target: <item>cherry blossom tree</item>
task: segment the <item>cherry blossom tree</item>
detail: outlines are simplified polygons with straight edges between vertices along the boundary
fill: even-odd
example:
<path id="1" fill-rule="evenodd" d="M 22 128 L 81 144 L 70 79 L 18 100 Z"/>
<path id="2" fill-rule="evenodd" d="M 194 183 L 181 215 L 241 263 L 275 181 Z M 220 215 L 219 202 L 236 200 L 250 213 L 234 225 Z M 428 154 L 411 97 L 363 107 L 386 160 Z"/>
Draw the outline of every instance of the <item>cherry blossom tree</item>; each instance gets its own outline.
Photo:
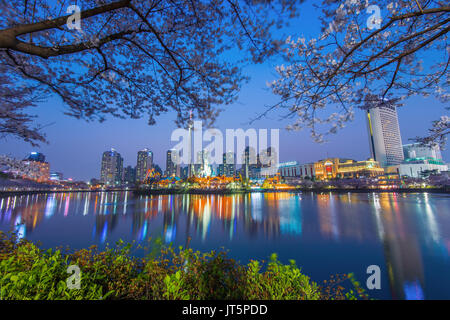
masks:
<path id="1" fill-rule="evenodd" d="M 199 118 L 210 122 L 215 119 L 221 106 L 234 102 L 241 86 L 247 78 L 242 72 L 242 67 L 247 63 L 260 63 L 278 51 L 281 42 L 273 37 L 273 31 L 283 26 L 289 19 L 297 15 L 298 0 L 112 0 L 76 0 L 81 20 L 77 20 L 77 7 L 70 6 L 73 2 L 62 0 L 0 0 L 0 66 L 1 70 L 0 99 L 0 135 L 13 135 L 34 143 L 45 140 L 39 126 L 34 124 L 28 110 L 52 95 L 59 97 L 67 108 L 65 113 L 76 118 L 103 121 L 109 115 L 124 118 L 139 118 L 147 115 L 149 124 L 154 124 L 157 116 L 170 110 L 176 111 L 176 122 L 180 127 L 187 123 L 191 110 Z"/>
<path id="2" fill-rule="evenodd" d="M 278 78 L 269 84 L 273 92 L 280 97 L 280 102 L 267 109 L 259 118 L 276 109 L 285 109 L 284 117 L 291 119 L 290 129 L 310 128 L 313 139 L 319 142 L 324 141 L 327 134 L 334 133 L 354 118 L 355 107 L 365 109 L 387 103 L 401 105 L 407 97 L 414 95 L 434 96 L 442 102 L 447 104 L 450 96 L 448 92 L 449 78 L 450 47 L 448 41 L 448 33 L 450 29 L 450 8 L 448 1 L 428 0 L 369 0 L 322 0 L 318 8 L 322 13 L 320 17 L 322 28 L 320 36 L 310 39 L 289 37 L 284 48 L 285 63 L 277 67 Z M 439 120 L 435 121 L 429 137 L 421 138 L 424 143 L 443 143 L 449 128 L 449 116 L 444 116 Z M 426 105 L 422 112 L 426 112 Z"/>

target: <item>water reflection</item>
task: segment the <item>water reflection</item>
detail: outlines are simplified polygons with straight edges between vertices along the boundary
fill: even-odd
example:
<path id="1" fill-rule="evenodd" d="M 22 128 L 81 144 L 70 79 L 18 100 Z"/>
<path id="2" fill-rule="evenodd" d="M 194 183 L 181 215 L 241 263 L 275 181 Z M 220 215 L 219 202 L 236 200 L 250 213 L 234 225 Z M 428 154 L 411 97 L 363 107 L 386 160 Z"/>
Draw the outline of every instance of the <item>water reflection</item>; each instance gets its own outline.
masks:
<path id="1" fill-rule="evenodd" d="M 43 245 L 53 246 L 61 244 L 81 247 L 96 244 L 102 245 L 120 239 L 142 241 L 151 237 L 160 237 L 167 243 L 186 245 L 191 238 L 195 246 L 203 248 L 216 248 L 223 246 L 248 258 L 257 258 L 258 254 L 269 254 L 268 250 L 285 252 L 288 257 L 297 259 L 331 273 L 337 268 L 352 263 L 351 267 L 363 269 L 363 263 L 356 250 L 362 250 L 385 270 L 386 281 L 390 288 L 384 291 L 383 296 L 398 299 L 422 299 L 428 296 L 439 297 L 448 292 L 441 285 L 450 285 L 450 279 L 446 273 L 436 274 L 435 270 L 443 270 L 450 265 L 450 216 L 448 212 L 450 197 L 442 194 L 350 193 L 341 194 L 325 193 L 320 194 L 308 193 L 263 193 L 224 195 L 169 195 L 135 196 L 130 192 L 98 192 L 94 193 L 64 193 L 18 196 L 0 198 L 0 229 L 5 230 L 13 228 L 24 237 L 42 241 Z M 334 258 L 324 266 L 318 255 L 325 252 Z"/>

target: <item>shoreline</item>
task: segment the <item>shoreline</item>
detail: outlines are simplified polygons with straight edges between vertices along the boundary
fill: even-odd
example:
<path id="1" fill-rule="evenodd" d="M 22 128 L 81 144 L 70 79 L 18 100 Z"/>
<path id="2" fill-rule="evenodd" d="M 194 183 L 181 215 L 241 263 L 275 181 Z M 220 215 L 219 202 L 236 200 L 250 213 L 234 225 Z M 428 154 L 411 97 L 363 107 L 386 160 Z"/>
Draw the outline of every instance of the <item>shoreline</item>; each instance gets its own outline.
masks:
<path id="1" fill-rule="evenodd" d="M 375 189 L 355 189 L 335 188 L 331 189 L 325 188 L 292 188 L 294 189 L 276 190 L 267 190 L 262 189 L 252 190 L 166 190 L 162 189 L 146 190 L 134 190 L 133 193 L 139 195 L 169 194 L 236 194 L 259 193 L 278 193 L 282 192 L 295 193 L 301 192 L 324 193 L 400 193 L 439 193 L 450 194 L 450 188 L 438 188 L 416 189 L 412 188 L 396 189 L 389 190 L 377 188 Z"/>
<path id="2" fill-rule="evenodd" d="M 0 191 L 0 197 L 32 195 L 36 194 L 61 193 L 84 193 L 107 192 L 129 191 L 136 195 L 160 195 L 183 194 L 195 194 L 199 195 L 220 194 L 226 195 L 237 194 L 260 193 L 280 193 L 284 192 L 293 193 L 303 192 L 320 193 L 437 193 L 450 194 L 450 187 L 441 187 L 439 188 L 435 188 L 417 189 L 413 188 L 391 189 L 390 190 L 377 188 L 371 189 L 365 188 L 357 189 L 335 188 L 297 188 L 281 190 L 277 189 L 271 190 L 265 189 L 243 190 L 209 190 L 205 189 L 191 190 L 177 190 L 157 189 L 149 190 L 127 189 L 103 190 L 87 190 L 83 189 L 73 190 L 41 190 L 19 191 Z"/>
<path id="3" fill-rule="evenodd" d="M 132 191 L 135 189 L 126 189 L 104 190 L 93 190 L 79 189 L 76 189 L 72 190 L 40 190 L 18 191 L 0 191 L 0 198 L 9 196 L 28 195 L 38 194 L 57 193 L 78 193 L 82 192 L 85 193 L 106 192 L 128 191 Z"/>

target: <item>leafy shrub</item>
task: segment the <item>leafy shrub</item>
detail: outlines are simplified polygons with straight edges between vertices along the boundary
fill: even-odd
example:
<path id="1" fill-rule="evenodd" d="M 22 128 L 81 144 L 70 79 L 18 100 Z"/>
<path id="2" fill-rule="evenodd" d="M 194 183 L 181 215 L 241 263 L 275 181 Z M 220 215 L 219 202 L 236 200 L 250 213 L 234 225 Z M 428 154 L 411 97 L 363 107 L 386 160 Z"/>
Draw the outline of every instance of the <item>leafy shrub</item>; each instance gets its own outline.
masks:
<path id="1" fill-rule="evenodd" d="M 163 247 L 160 242 L 156 241 L 157 246 L 144 258 L 135 257 L 132 252 L 134 244 L 126 244 L 120 240 L 114 247 L 99 251 L 96 246 L 69 253 L 62 253 L 60 249 L 44 251 L 31 242 L 17 238 L 15 234 L 0 233 L 0 299 L 172 299 L 213 299 L 220 300 L 233 299 L 237 300 L 276 299 L 348 299 L 367 298 L 352 274 L 333 277 L 320 286 L 302 273 L 293 260 L 287 266 L 279 262 L 275 253 L 271 256 L 267 266 L 258 261 L 252 261 L 247 265 L 242 265 L 227 256 L 227 251 L 201 253 L 188 248 Z M 77 265 L 81 271 L 80 289 L 68 289 L 66 281 L 69 276 L 66 269 L 70 265 Z M 348 280 L 354 289 L 346 290 L 341 284 Z"/>

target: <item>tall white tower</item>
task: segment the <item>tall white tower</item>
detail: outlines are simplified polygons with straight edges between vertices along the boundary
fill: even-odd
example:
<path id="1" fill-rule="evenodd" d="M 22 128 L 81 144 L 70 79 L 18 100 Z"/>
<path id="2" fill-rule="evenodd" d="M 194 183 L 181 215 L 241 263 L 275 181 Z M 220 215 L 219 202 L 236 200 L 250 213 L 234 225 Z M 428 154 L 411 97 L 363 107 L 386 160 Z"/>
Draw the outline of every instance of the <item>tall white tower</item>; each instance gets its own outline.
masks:
<path id="1" fill-rule="evenodd" d="M 367 111 L 367 125 L 368 129 L 370 150 L 373 158 L 380 163 L 382 167 L 399 164 L 404 160 L 404 157 L 397 113 L 395 106 L 390 104 L 383 104 L 383 105 L 371 108 Z"/>

